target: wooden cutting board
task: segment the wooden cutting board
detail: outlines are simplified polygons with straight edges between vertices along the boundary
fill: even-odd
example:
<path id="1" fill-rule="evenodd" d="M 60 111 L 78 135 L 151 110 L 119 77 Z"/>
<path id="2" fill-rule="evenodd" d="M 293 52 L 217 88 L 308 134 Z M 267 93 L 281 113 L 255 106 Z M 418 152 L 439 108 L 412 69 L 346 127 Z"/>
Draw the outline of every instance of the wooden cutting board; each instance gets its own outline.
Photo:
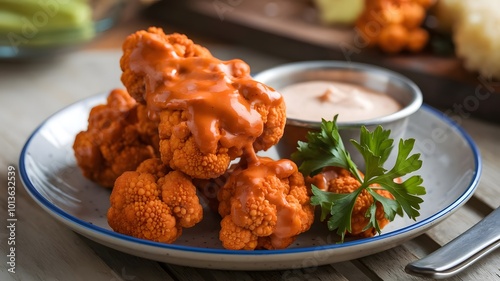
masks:
<path id="1" fill-rule="evenodd" d="M 183 27 L 196 33 L 219 39 L 227 40 L 294 61 L 305 60 L 337 60 L 359 62 L 373 64 L 396 71 L 413 80 L 422 90 L 425 103 L 440 109 L 459 123 L 465 118 L 477 117 L 500 124 L 500 113 L 497 109 L 500 105 L 500 83 L 489 78 L 465 70 L 460 60 L 453 55 L 441 56 L 432 53 L 388 55 L 364 45 L 352 27 L 343 27 L 325 26 L 318 22 L 317 12 L 308 0 L 297 0 L 293 1 L 279 0 L 272 1 L 258 0 L 187 0 L 185 1 L 159 1 L 145 11 L 148 16 L 163 19 L 165 23 Z"/>

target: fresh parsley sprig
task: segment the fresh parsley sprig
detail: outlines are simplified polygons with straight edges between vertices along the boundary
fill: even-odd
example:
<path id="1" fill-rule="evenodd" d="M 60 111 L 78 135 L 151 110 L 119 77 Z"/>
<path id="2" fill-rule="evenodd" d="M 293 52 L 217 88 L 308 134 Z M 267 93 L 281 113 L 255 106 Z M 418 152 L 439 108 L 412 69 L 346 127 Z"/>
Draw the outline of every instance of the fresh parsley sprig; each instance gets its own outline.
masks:
<path id="1" fill-rule="evenodd" d="M 313 175 L 319 173 L 323 168 L 332 166 L 346 169 L 361 183 L 360 187 L 352 193 L 340 194 L 320 190 L 313 184 L 312 189 L 311 205 L 321 206 L 321 218 L 322 222 L 330 215 L 327 225 L 330 231 L 337 230 L 337 234 L 341 236 L 342 243 L 346 232 L 351 232 L 351 220 L 353 208 L 357 198 L 364 189 L 374 198 L 365 215 L 370 220 L 364 229 L 374 228 L 379 234 L 381 230 L 376 219 L 376 201 L 382 205 L 387 219 L 392 222 L 396 215 L 403 216 L 405 212 L 408 217 L 415 220 L 419 215 L 420 204 L 424 200 L 419 196 L 427 193 L 422 185 L 423 181 L 422 176 L 414 175 L 399 183 L 394 180 L 414 172 L 421 168 L 420 154 L 410 154 L 414 146 L 415 139 L 400 140 L 398 146 L 398 152 L 394 166 L 389 170 L 385 169 L 384 165 L 392 151 L 394 140 L 390 138 L 390 130 L 384 130 L 380 125 L 371 133 L 365 126 L 361 127 L 359 142 L 351 140 L 352 144 L 362 154 L 365 164 L 364 176 L 361 175 L 356 165 L 352 160 L 342 141 L 337 124 L 337 115 L 332 121 L 322 120 L 320 131 L 311 131 L 306 135 L 307 142 L 298 141 L 298 150 L 292 155 L 292 159 L 301 163 L 299 170 L 305 175 Z M 375 189 L 385 189 L 393 195 L 394 199 L 387 198 L 378 194 Z"/>

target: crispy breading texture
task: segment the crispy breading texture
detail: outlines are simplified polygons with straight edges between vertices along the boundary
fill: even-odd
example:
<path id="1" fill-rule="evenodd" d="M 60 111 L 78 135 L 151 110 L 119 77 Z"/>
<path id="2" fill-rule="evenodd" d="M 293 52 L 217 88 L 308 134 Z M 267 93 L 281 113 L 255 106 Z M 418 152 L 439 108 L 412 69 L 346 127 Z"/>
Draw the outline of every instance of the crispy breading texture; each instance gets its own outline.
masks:
<path id="1" fill-rule="evenodd" d="M 283 99 L 283 102 L 277 104 L 277 106 L 267 107 L 262 104 L 255 103 L 255 107 L 256 111 L 261 115 L 264 125 L 263 131 L 261 135 L 257 138 L 253 144 L 253 148 L 255 152 L 268 150 L 270 148 L 274 145 L 277 144 L 283 135 L 286 121 L 286 105 Z M 251 99 L 253 97 L 246 97 L 247 99 Z"/>
<path id="2" fill-rule="evenodd" d="M 121 80 L 129 92 L 131 96 L 139 102 L 144 102 L 144 96 L 146 85 L 145 73 L 138 73 L 130 68 L 130 61 L 134 55 L 134 51 L 141 45 L 146 44 L 158 54 L 163 54 L 165 58 L 174 58 L 174 56 L 183 57 L 213 57 L 206 48 L 196 44 L 186 36 L 182 34 L 174 33 L 168 35 L 164 33 L 163 29 L 155 27 L 151 27 L 146 30 L 142 30 L 129 35 L 124 42 L 122 47 L 123 51 L 123 56 L 121 57 L 120 64 L 122 71 Z"/>
<path id="3" fill-rule="evenodd" d="M 430 0 L 372 0 L 366 2 L 366 7 L 357 19 L 355 29 L 367 46 L 373 46 L 378 45 L 383 52 L 393 54 L 407 50 L 416 53 L 422 51 L 425 47 L 429 40 L 429 32 L 421 26 L 425 19 L 427 11 L 434 1 Z"/>
<path id="4" fill-rule="evenodd" d="M 344 169 L 335 167 L 330 167 L 323 170 L 323 174 L 319 174 L 311 178 L 307 178 L 306 181 L 308 185 L 312 184 L 325 191 L 344 194 L 347 193 L 351 193 L 361 186 L 360 182 L 348 171 Z M 365 217 L 365 214 L 370 206 L 373 202 L 373 197 L 365 190 L 363 190 L 356 200 L 352 214 L 351 221 L 351 232 L 346 234 L 347 236 L 362 237 L 373 237 L 376 233 L 376 229 L 373 227 L 363 231 L 369 222 L 369 218 Z M 381 229 L 387 225 L 390 221 L 385 216 L 383 208 L 381 204 L 377 202 L 376 218 L 380 228 Z M 388 191 L 377 189 L 375 192 L 387 198 L 394 198 Z M 334 176 L 323 176 L 324 173 L 336 174 Z"/>
<path id="5" fill-rule="evenodd" d="M 219 213 L 223 217 L 219 238 L 225 248 L 236 250 L 242 249 L 249 250 L 258 248 L 271 249 L 282 249 L 288 247 L 299 234 L 309 229 L 314 219 L 314 209 L 309 203 L 309 197 L 302 174 L 298 172 L 294 163 L 286 159 L 275 161 L 268 158 L 260 158 L 258 165 L 243 165 L 234 171 L 219 192 L 218 197 L 220 202 Z"/>
<path id="6" fill-rule="evenodd" d="M 230 155 L 228 148 L 220 147 L 213 153 L 202 153 L 198 147 L 193 136 L 187 126 L 187 113 L 184 111 L 177 111 L 165 110 L 160 113 L 160 122 L 159 126 L 160 138 L 160 153 L 162 161 L 167 164 L 173 169 L 177 169 L 195 178 L 206 179 L 217 177 L 225 172 L 231 160 L 237 156 L 236 154 Z"/>
<path id="7" fill-rule="evenodd" d="M 134 170 L 143 161 L 156 155 L 158 150 L 157 123 L 148 119 L 144 106 L 136 103 L 125 90 L 115 89 L 109 94 L 106 104 L 98 105 L 91 109 L 88 119 L 88 129 L 77 134 L 73 146 L 74 153 L 78 164 L 82 171 L 84 176 L 105 187 L 112 187 L 116 178 L 126 171 Z"/>
<path id="8" fill-rule="evenodd" d="M 203 210 L 196 194 L 196 189 L 189 177 L 180 172 L 171 170 L 156 157 L 145 161 L 134 171 L 125 172 L 117 179 L 110 197 L 110 207 L 107 214 L 108 223 L 113 230 L 120 233 L 136 237 L 164 243 L 172 243 L 182 234 L 182 228 L 191 227 L 202 220 Z"/>
<path id="9" fill-rule="evenodd" d="M 215 152 L 203 153 L 200 149 L 193 135 L 187 125 L 188 119 L 186 111 L 165 110 L 160 113 L 160 122 L 159 126 L 160 138 L 160 151 L 161 159 L 173 169 L 177 169 L 195 178 L 204 179 L 216 178 L 222 175 L 227 169 L 231 161 L 242 155 L 245 149 L 232 146 L 226 147 L 220 141 Z M 263 132 L 252 144 L 255 151 L 266 150 L 278 142 L 282 135 L 286 121 L 285 104 L 281 102 L 278 106 L 267 109 L 263 106 L 258 106 L 256 109 L 262 117 L 265 122 Z"/>
<path id="10" fill-rule="evenodd" d="M 217 179 L 227 172 L 231 161 L 239 157 L 247 159 L 255 157 L 255 151 L 266 150 L 276 144 L 282 136 L 286 120 L 285 101 L 277 91 L 251 78 L 249 65 L 240 60 L 221 61 L 213 57 L 207 49 L 195 44 L 183 34 L 166 35 L 161 28 L 150 28 L 146 31 L 139 31 L 127 37 L 123 45 L 123 55 L 120 61 L 122 72 L 121 79 L 128 92 L 118 90 L 111 93 L 107 104 L 95 107 L 90 114 L 88 130 L 77 136 L 74 146 L 79 164 L 88 178 L 113 188 L 110 198 L 111 205 L 107 214 L 108 222 L 113 230 L 130 236 L 171 244 L 181 235 L 183 228 L 191 227 L 202 220 L 203 212 L 193 180 L 204 181 Z M 223 217 L 220 238 L 227 249 L 278 249 L 288 247 L 297 235 L 309 229 L 314 219 L 313 208 L 309 203 L 309 196 L 302 176 L 293 162 L 286 160 L 275 161 L 261 158 L 258 163 L 242 161 L 240 167 L 230 173 L 231 177 L 219 193 L 222 201 L 219 211 Z M 266 172 L 264 177 L 251 175 L 256 172 Z"/>
<path id="11" fill-rule="evenodd" d="M 256 151 L 265 150 L 277 143 L 283 134 L 286 118 L 285 104 L 280 94 L 268 87 L 253 80 L 250 75 L 250 67 L 242 61 L 237 59 L 225 62 L 216 59 L 204 48 L 195 44 L 184 35 L 177 34 L 165 35 L 160 28 L 150 28 L 146 31 L 139 31 L 127 37 L 123 45 L 123 54 L 120 64 L 123 71 L 122 80 L 127 89 L 138 102 L 146 104 L 150 110 L 149 113 L 159 119 L 160 156 L 162 160 L 172 168 L 183 172 L 194 178 L 207 179 L 219 177 L 228 168 L 230 161 L 242 155 L 245 149 L 252 145 Z M 244 126 L 246 119 L 238 126 L 231 127 L 241 131 L 235 132 L 227 129 L 236 118 L 228 118 L 226 112 L 219 112 L 223 107 L 236 111 L 247 118 L 256 112 L 261 119 L 259 124 L 255 124 L 253 118 L 249 123 L 258 128 L 262 122 L 262 131 L 255 136 L 255 127 Z M 212 113 L 213 123 L 205 127 L 196 127 L 198 123 L 193 118 L 194 112 L 199 115 Z M 210 149 L 201 149 L 208 141 L 202 141 L 197 137 L 205 131 L 210 131 L 215 135 L 216 145 L 210 144 Z M 227 136 L 243 137 L 249 135 L 247 140 L 235 142 L 228 141 Z M 232 101 L 220 107 L 221 99 L 227 99 L 228 95 Z M 203 109 L 190 107 L 194 104 L 205 104 Z M 234 94 L 239 95 L 239 99 L 234 98 Z M 211 112 L 204 108 L 212 108 Z M 239 112 L 244 108 L 247 112 Z"/>

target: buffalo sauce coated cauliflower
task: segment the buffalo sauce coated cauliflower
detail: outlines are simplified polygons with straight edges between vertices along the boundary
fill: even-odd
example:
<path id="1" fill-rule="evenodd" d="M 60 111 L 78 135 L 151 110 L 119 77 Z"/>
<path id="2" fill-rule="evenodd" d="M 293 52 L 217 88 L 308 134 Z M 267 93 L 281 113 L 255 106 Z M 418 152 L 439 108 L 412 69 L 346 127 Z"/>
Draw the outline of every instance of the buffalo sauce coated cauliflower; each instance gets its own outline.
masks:
<path id="1" fill-rule="evenodd" d="M 321 190 L 340 194 L 351 193 L 360 187 L 361 183 L 357 179 L 352 176 L 350 172 L 344 169 L 335 167 L 324 168 L 322 172 L 313 177 L 305 178 L 308 185 L 313 184 Z M 367 190 L 363 190 L 356 200 L 352 214 L 351 221 L 351 225 L 352 231 L 345 234 L 348 235 L 358 237 L 373 237 L 376 233 L 376 229 L 374 228 L 363 230 L 369 222 L 369 218 L 365 217 L 365 214 L 370 206 L 373 202 L 373 197 L 369 194 Z M 389 220 L 385 217 L 382 205 L 377 202 L 376 219 L 381 229 L 389 223 Z M 379 195 L 392 199 L 393 197 L 387 190 L 375 190 Z"/>
<path id="2" fill-rule="evenodd" d="M 151 28 L 147 31 L 140 31 L 128 37 L 123 45 L 124 54 L 121 60 L 122 81 L 134 98 L 148 107 L 150 117 L 159 122 L 160 154 L 162 161 L 173 169 L 181 171 L 194 178 L 209 179 L 222 175 L 229 166 L 230 161 L 242 155 L 245 150 L 265 150 L 276 144 L 283 134 L 286 119 L 284 100 L 278 92 L 252 79 L 249 66 L 241 60 L 222 61 L 214 57 L 205 49 L 195 44 L 184 36 L 177 34 L 165 35 L 161 29 Z"/>
<path id="3" fill-rule="evenodd" d="M 264 85 L 251 80 L 246 82 L 244 81 L 240 84 L 238 84 L 238 89 L 243 96 L 260 115 L 263 123 L 263 132 L 253 143 L 253 151 L 264 151 L 270 148 L 274 145 L 277 144 L 283 135 L 286 119 L 286 106 L 283 100 L 279 98 L 281 95 L 272 89 Z M 265 96 L 265 92 L 273 94 L 272 98 L 277 100 L 273 106 L 267 106 L 270 101 L 264 102 L 261 100 Z M 248 76 L 250 70 L 248 68 Z"/>
<path id="4" fill-rule="evenodd" d="M 240 164 L 230 175 L 225 185 L 219 190 L 218 197 L 220 204 L 218 209 L 222 218 L 219 238 L 226 249 L 240 250 L 238 249 L 251 250 L 258 248 L 271 249 L 282 249 L 287 247 L 295 240 L 296 236 L 309 229 L 313 222 L 314 216 L 313 206 L 309 202 L 309 195 L 305 185 L 303 176 L 299 173 L 295 164 L 289 160 L 285 159 L 275 161 L 269 158 L 257 158 L 256 162 Z"/>
<path id="5" fill-rule="evenodd" d="M 121 79 L 127 90 L 110 94 L 108 104 L 93 108 L 89 118 L 89 129 L 75 140 L 75 154 L 84 160 L 78 162 L 84 172 L 100 175 L 88 177 L 112 188 L 107 216 L 109 225 L 114 231 L 139 238 L 171 244 L 181 235 L 183 228 L 192 227 L 203 219 L 203 211 L 195 184 L 200 192 L 208 198 L 211 206 L 218 195 L 221 202 L 216 208 L 222 216 L 220 238 L 227 249 L 279 249 L 289 246 L 297 235 L 309 229 L 313 221 L 313 210 L 304 181 L 295 164 L 288 160 L 273 161 L 255 156 L 256 151 L 267 150 L 278 142 L 282 136 L 286 120 L 285 102 L 279 92 L 251 78 L 249 65 L 238 59 L 222 61 L 212 56 L 208 50 L 195 44 L 184 35 L 176 34 L 165 35 L 160 28 L 151 28 L 129 35 L 123 45 L 123 55 L 120 61 L 122 72 Z M 230 162 L 238 158 L 243 159 L 237 168 L 228 170 Z M 106 182 L 100 179 L 101 174 L 106 174 Z"/>
<path id="6" fill-rule="evenodd" d="M 162 60 L 164 60 L 181 57 L 213 57 L 206 48 L 196 44 L 186 36 L 182 34 L 175 33 L 166 35 L 161 28 L 151 27 L 147 30 L 141 30 L 127 37 L 123 44 L 123 56 L 121 57 L 120 64 L 122 71 L 121 80 L 133 98 L 140 102 L 144 101 L 144 95 L 146 91 L 146 83 L 149 82 L 147 77 L 148 73 L 135 71 L 130 66 L 132 62 L 141 57 L 140 51 L 137 47 L 147 43 L 151 50 L 149 55 L 157 57 Z M 160 75 L 169 75 L 163 73 L 161 69 L 153 69 Z M 160 80 L 155 82 L 161 82 Z"/>
<path id="7" fill-rule="evenodd" d="M 363 11 L 359 16 L 356 22 L 356 30 L 363 39 L 367 46 L 379 46 L 382 51 L 392 54 L 407 50 L 414 53 L 422 51 L 429 39 L 429 33 L 421 26 L 425 19 L 427 10 L 434 4 L 435 0 L 367 0 Z"/>
<path id="8" fill-rule="evenodd" d="M 184 111 L 170 111 L 166 110 L 161 112 L 159 130 L 161 139 L 160 144 L 160 153 L 162 161 L 174 169 L 178 169 L 196 178 L 207 179 L 217 177 L 225 172 L 231 160 L 235 158 L 237 154 L 230 155 L 229 150 L 223 147 L 219 147 L 215 152 L 202 153 L 198 147 L 187 125 L 187 113 Z"/>
<path id="9" fill-rule="evenodd" d="M 164 243 L 172 243 L 182 234 L 182 228 L 188 228 L 193 226 L 203 218 L 203 211 L 196 194 L 196 189 L 189 177 L 180 172 L 171 170 L 157 158 L 147 160 L 140 164 L 136 171 L 129 171 L 122 174 L 116 181 L 110 197 L 111 205 L 107 213 L 108 223 L 113 230 L 120 233 L 136 237 Z"/>
<path id="10" fill-rule="evenodd" d="M 158 142 L 157 123 L 150 120 L 146 115 L 147 113 L 144 106 L 136 103 L 124 90 L 116 89 L 109 94 L 106 104 L 95 106 L 89 114 L 87 130 L 77 134 L 73 146 L 75 156 L 78 164 L 83 172 L 84 176 L 96 182 L 105 187 L 112 187 L 116 178 L 126 171 L 134 170 L 143 161 L 155 156 L 158 150 Z"/>

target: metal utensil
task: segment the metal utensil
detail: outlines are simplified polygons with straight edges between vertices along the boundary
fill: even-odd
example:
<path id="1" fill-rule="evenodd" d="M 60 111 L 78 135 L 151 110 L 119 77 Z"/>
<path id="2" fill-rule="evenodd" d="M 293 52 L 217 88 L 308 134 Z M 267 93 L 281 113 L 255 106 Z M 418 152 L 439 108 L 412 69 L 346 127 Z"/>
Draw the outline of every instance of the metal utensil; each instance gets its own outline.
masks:
<path id="1" fill-rule="evenodd" d="M 436 279 L 447 278 L 460 272 L 484 256 L 493 251 L 500 246 L 500 207 L 499 207 L 471 228 L 453 240 L 429 255 L 417 261 L 410 263 L 406 266 L 405 271 L 410 274 L 436 278 Z"/>

